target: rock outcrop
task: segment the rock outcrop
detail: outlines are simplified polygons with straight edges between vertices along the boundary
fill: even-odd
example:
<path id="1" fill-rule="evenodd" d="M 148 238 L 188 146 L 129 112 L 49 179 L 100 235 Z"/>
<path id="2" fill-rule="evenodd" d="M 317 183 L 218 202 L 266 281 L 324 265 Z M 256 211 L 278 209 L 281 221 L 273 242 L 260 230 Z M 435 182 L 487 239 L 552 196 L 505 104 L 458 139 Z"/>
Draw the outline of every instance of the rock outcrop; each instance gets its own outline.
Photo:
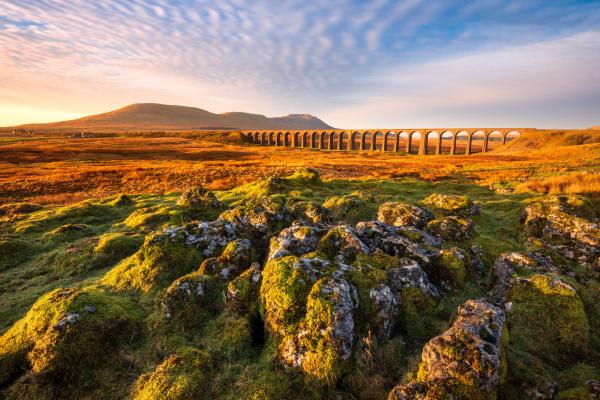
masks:
<path id="1" fill-rule="evenodd" d="M 498 387 L 506 373 L 504 359 L 506 350 L 503 343 L 505 341 L 504 314 L 502 310 L 482 300 L 468 300 L 459 308 L 457 317 L 450 329 L 429 341 L 424 347 L 417 377 L 417 382 L 400 385 L 393 389 L 388 398 L 392 400 L 420 398 L 425 399 L 454 398 L 467 399 L 496 399 Z"/>

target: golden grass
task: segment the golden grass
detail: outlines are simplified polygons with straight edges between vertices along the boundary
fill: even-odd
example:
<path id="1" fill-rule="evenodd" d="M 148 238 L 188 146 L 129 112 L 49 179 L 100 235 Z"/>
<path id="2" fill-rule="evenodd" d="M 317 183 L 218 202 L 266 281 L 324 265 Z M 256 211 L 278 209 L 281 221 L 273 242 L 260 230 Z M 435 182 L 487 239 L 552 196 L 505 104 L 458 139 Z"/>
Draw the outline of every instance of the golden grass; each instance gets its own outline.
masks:
<path id="1" fill-rule="evenodd" d="M 43 203 L 67 204 L 89 198 L 103 197 L 117 193 L 164 193 L 180 191 L 190 186 L 201 185 L 213 190 L 227 190 L 266 175 L 287 174 L 300 166 L 316 167 L 325 179 L 359 179 L 401 177 L 414 177 L 431 181 L 451 180 L 473 182 L 486 186 L 497 181 L 532 182 L 556 175 L 565 175 L 586 171 L 600 171 L 600 143 L 537 150 L 505 148 L 469 156 L 422 156 L 375 152 L 326 151 L 269 147 L 230 142 L 231 134 L 225 142 L 218 142 L 218 137 L 209 134 L 205 137 L 194 136 L 123 136 L 87 138 L 41 137 L 36 136 L 0 138 L 0 203 L 27 201 Z M 542 186 L 531 186 L 531 190 L 537 190 Z"/>
<path id="2" fill-rule="evenodd" d="M 581 172 L 567 175 L 560 175 L 544 179 L 528 181 L 517 186 L 516 191 L 520 193 L 530 191 L 535 191 L 550 194 L 582 194 L 594 197 L 600 197 L 600 174 L 596 173 Z"/>

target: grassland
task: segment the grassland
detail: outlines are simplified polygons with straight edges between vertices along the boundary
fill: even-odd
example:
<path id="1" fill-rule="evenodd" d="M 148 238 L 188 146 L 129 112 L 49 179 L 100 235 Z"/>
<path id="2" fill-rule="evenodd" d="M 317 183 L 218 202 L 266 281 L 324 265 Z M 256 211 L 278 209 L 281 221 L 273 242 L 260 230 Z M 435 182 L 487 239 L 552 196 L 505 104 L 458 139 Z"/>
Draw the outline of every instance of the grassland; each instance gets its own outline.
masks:
<path id="1" fill-rule="evenodd" d="M 0 333 L 6 336 L 20 327 L 39 324 L 36 308 L 71 310 L 74 306 L 60 302 L 48 305 L 61 288 L 74 288 L 78 297 L 72 300 L 79 308 L 93 300 L 106 307 L 89 323 L 93 331 L 127 318 L 138 328 L 121 328 L 128 334 L 107 362 L 99 357 L 94 364 L 73 364 L 83 371 L 98 371 L 90 376 L 71 375 L 69 349 L 86 349 L 85 334 L 64 347 L 65 369 L 50 375 L 44 368 L 58 361 L 44 354 L 63 355 L 49 336 L 39 340 L 31 354 L 33 372 L 21 377 L 6 393 L 11 398 L 53 396 L 99 398 L 152 398 L 164 389 L 162 379 L 173 379 L 168 389 L 177 391 L 177 398 L 184 398 L 190 379 L 209 387 L 212 398 L 333 398 L 353 395 L 346 398 L 383 399 L 394 384 L 414 378 L 423 343 L 445 329 L 458 305 L 469 299 L 487 296 L 492 278 L 491 267 L 500 252 L 526 251 L 520 214 L 524 207 L 548 193 L 581 194 L 588 197 L 596 215 L 600 215 L 599 199 L 600 145 L 594 136 L 583 140 L 571 132 L 549 146 L 535 137 L 523 138 L 491 153 L 468 156 L 420 156 L 289 149 L 248 145 L 229 135 L 227 139 L 184 135 L 117 136 L 94 138 L 36 137 L 2 137 L 0 144 L 0 279 Z M 341 211 L 337 220 L 350 223 L 374 219 L 382 202 L 397 201 L 423 205 L 423 200 L 434 193 L 468 196 L 482 211 L 472 217 L 477 234 L 461 243 L 444 242 L 444 248 L 481 246 L 485 272 L 469 273 L 464 286 L 448 292 L 434 309 L 411 326 L 412 332 L 372 346 L 370 331 L 356 357 L 357 368 L 335 387 L 314 385 L 297 372 L 290 373 L 277 366 L 277 345 L 271 341 L 256 343 L 246 332 L 251 319 L 226 312 L 203 315 L 203 325 L 192 329 L 193 335 L 159 325 L 156 309 L 166 287 L 151 285 L 146 266 L 157 270 L 164 265 L 179 275 L 165 278 L 167 286 L 182 275 L 192 280 L 201 258 L 194 253 L 164 253 L 150 246 L 148 239 L 166 227 L 183 225 L 194 220 L 213 220 L 221 211 L 244 205 L 258 197 L 290 205 L 302 200 L 329 207 L 332 213 L 349 197 L 359 199 L 359 205 Z M 542 362 L 530 356 L 529 349 L 512 344 L 513 360 L 524 360 L 510 379 L 537 379 L 538 373 L 550 376 L 564 389 L 580 391 L 586 381 L 598 375 L 599 346 L 596 337 L 599 319 L 597 276 L 573 265 L 574 276 L 562 277 L 578 289 L 589 320 L 590 340 L 586 355 L 562 368 L 560 363 Z M 218 209 L 199 215 L 177 201 L 181 192 L 192 185 L 212 189 L 220 202 Z M 320 172 L 321 180 L 297 175 L 284 179 L 275 192 L 268 189 L 268 176 L 287 176 L 300 167 L 313 167 Z M 145 282 L 148 286 L 122 287 L 120 279 Z M 98 332 L 100 346 L 115 333 L 111 330 Z M 524 398 L 508 389 L 502 399 Z M 56 376 L 69 376 L 68 385 L 63 387 Z M 52 376 L 50 383 L 38 377 Z M 143 264 L 146 256 L 153 264 Z M 530 374 L 527 365 L 536 366 Z"/>
<path id="2" fill-rule="evenodd" d="M 0 136 L 0 203 L 27 201 L 49 204 L 66 204 L 89 198 L 105 197 L 117 193 L 166 193 L 183 190 L 188 186 L 201 185 L 214 190 L 230 189 L 265 175 L 288 173 L 300 166 L 316 167 L 325 179 L 356 179 L 413 177 L 429 181 L 452 181 L 473 183 L 481 185 L 513 185 L 533 180 L 538 181 L 557 176 L 600 171 L 600 135 L 596 130 L 553 134 L 553 143 L 544 143 L 539 134 L 533 134 L 510 143 L 506 148 L 499 148 L 489 153 L 466 156 L 426 156 L 398 155 L 369 152 L 364 153 L 308 150 L 253 146 L 241 142 L 235 134 L 226 136 L 214 134 L 205 136 L 191 133 L 130 136 L 112 136 L 89 138 Z M 595 194 L 597 187 L 591 191 L 588 182 L 575 192 Z"/>

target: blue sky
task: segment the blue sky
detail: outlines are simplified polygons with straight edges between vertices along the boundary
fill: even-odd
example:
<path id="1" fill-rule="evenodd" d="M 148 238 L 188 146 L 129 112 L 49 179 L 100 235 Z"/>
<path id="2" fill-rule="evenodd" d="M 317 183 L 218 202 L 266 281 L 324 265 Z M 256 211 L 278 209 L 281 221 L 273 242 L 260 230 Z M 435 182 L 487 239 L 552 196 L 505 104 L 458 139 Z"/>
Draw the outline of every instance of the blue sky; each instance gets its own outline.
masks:
<path id="1" fill-rule="evenodd" d="M 215 112 L 246 111 L 272 116 L 293 113 L 311 113 L 338 127 L 428 127 L 471 126 L 584 127 L 600 124 L 600 1 L 481 0 L 477 1 L 315 1 L 171 0 L 133 1 L 43 0 L 0 0 L 0 126 L 25 122 L 58 120 L 111 110 L 134 102 L 155 102 L 195 106 Z"/>

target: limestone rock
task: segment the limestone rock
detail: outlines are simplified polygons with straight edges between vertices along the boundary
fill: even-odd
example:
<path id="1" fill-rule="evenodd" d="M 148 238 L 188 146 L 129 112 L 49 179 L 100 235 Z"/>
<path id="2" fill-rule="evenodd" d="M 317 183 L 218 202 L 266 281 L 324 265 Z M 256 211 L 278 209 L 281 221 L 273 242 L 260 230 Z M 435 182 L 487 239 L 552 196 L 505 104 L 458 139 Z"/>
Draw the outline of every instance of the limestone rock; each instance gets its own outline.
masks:
<path id="1" fill-rule="evenodd" d="M 376 334 L 379 340 L 390 339 L 398 310 L 398 301 L 392 292 L 389 286 L 381 284 L 369 290 L 369 296 L 375 311 L 375 318 Z"/>
<path id="2" fill-rule="evenodd" d="M 503 345 L 504 314 L 502 310 L 482 300 L 469 300 L 459 307 L 457 319 L 448 330 L 428 342 L 423 349 L 417 380 L 419 382 L 396 386 L 390 394 L 390 399 L 418 398 L 427 399 L 461 398 L 470 399 L 495 399 L 498 386 L 504 373 L 502 359 L 505 355 Z"/>
<path id="3" fill-rule="evenodd" d="M 284 337 L 279 349 L 282 360 L 285 364 L 291 367 L 301 368 L 304 372 L 323 382 L 332 384 L 340 374 L 343 363 L 350 358 L 352 350 L 354 330 L 353 312 L 355 305 L 353 299 L 357 296 L 352 292 L 356 290 L 344 279 L 337 279 L 323 278 L 315 283 L 308 296 L 306 311 L 306 316 L 300 325 L 298 333 Z"/>
<path id="4" fill-rule="evenodd" d="M 479 207 L 472 202 L 467 196 L 450 195 L 434 193 L 423 200 L 423 204 L 439 210 L 443 215 L 452 215 L 466 217 L 479 214 Z"/>
<path id="5" fill-rule="evenodd" d="M 256 262 L 249 268 L 228 284 L 225 296 L 226 305 L 229 310 L 241 314 L 246 314 L 250 315 L 258 313 L 259 293 L 262 275 L 259 264 Z"/>
<path id="6" fill-rule="evenodd" d="M 200 187 L 192 187 L 183 192 L 177 203 L 179 205 L 197 209 L 213 208 L 217 208 L 221 206 L 220 202 L 212 192 L 204 188 Z"/>
<path id="7" fill-rule="evenodd" d="M 232 279 L 238 275 L 255 261 L 256 257 L 256 253 L 249 239 L 238 239 L 228 243 L 221 255 L 217 257 L 206 259 L 199 268 L 199 272 L 203 274 L 217 274 L 226 280 Z"/>
<path id="8" fill-rule="evenodd" d="M 472 238 L 474 231 L 474 225 L 473 221 L 467 218 L 452 216 L 447 216 L 430 221 L 425 229 L 435 235 L 439 236 L 443 239 L 450 241 L 463 241 Z"/>
<path id="9" fill-rule="evenodd" d="M 387 202 L 382 204 L 379 208 L 377 216 L 377 220 L 386 224 L 396 226 L 412 226 L 418 228 L 423 228 L 429 221 L 433 219 L 433 215 L 429 210 L 405 203 L 395 202 Z"/>
<path id="10" fill-rule="evenodd" d="M 269 252 L 269 259 L 279 258 L 289 255 L 301 255 L 311 252 L 315 250 L 318 242 L 325 233 L 324 230 L 316 227 L 300 225 L 295 225 L 282 230 L 277 236 L 272 238 L 271 240 Z"/>
<path id="11" fill-rule="evenodd" d="M 368 254 L 370 249 L 360 240 L 355 231 L 350 225 L 339 225 L 330 229 L 320 240 L 317 246 L 317 250 L 322 252 L 327 255 L 330 259 L 334 259 L 341 263 L 348 263 L 353 261 L 359 253 Z"/>
<path id="12" fill-rule="evenodd" d="M 429 298 L 438 298 L 439 294 L 438 289 L 432 284 L 430 282 L 427 275 L 420 267 L 418 263 L 414 261 L 411 261 L 402 267 L 390 269 L 387 273 L 387 280 L 392 290 L 397 293 L 401 293 L 404 289 L 413 288 L 421 292 L 424 297 Z"/>
<path id="13" fill-rule="evenodd" d="M 584 213 L 572 204 L 581 199 L 565 196 L 556 196 L 535 201 L 524 209 L 521 215 L 521 220 L 524 225 L 525 231 L 528 236 L 542 239 L 556 249 L 564 257 L 587 265 L 600 272 L 600 228 L 597 224 L 582 216 L 590 213 Z"/>

